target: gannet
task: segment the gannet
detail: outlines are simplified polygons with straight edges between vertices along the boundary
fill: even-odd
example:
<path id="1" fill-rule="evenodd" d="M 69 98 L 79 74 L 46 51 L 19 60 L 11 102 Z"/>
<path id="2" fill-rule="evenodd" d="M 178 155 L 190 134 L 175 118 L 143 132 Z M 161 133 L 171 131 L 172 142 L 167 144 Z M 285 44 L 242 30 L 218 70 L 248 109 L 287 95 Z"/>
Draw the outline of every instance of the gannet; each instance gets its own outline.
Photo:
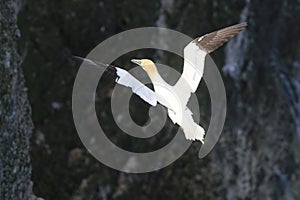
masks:
<path id="1" fill-rule="evenodd" d="M 135 63 L 143 68 L 151 80 L 154 87 L 154 91 L 149 88 L 138 80 L 127 71 L 119 67 L 114 66 L 110 64 L 104 64 L 87 59 L 86 58 L 76 57 L 92 65 L 105 67 L 105 71 L 114 79 L 116 83 L 132 88 L 132 91 L 152 106 L 156 106 L 159 103 L 167 108 L 169 117 L 174 124 L 178 124 L 183 130 L 186 139 L 194 141 L 197 140 L 204 143 L 205 130 L 193 120 L 192 113 L 187 106 L 191 93 L 195 93 L 203 75 L 206 54 L 207 55 L 221 46 L 230 39 L 235 36 L 247 26 L 246 22 L 231 26 L 206 34 L 193 40 L 184 49 L 184 60 L 183 71 L 181 76 L 175 85 L 169 85 L 160 75 L 155 63 L 150 59 L 132 59 L 131 62 Z"/>

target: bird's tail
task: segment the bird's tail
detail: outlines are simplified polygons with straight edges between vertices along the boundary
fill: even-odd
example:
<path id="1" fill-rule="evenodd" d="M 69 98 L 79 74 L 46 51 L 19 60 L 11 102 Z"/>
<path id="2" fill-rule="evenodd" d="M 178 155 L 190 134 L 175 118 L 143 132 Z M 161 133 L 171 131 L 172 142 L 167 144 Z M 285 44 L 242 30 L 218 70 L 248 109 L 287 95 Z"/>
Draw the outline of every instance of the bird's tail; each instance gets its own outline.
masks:
<path id="1" fill-rule="evenodd" d="M 194 140 L 192 141 L 198 140 L 203 143 L 204 143 L 204 139 L 205 131 L 201 126 L 194 122 L 193 117 L 192 119 L 192 114 L 188 108 L 186 112 L 185 112 L 181 126 L 183 129 L 183 131 L 187 140 Z"/>

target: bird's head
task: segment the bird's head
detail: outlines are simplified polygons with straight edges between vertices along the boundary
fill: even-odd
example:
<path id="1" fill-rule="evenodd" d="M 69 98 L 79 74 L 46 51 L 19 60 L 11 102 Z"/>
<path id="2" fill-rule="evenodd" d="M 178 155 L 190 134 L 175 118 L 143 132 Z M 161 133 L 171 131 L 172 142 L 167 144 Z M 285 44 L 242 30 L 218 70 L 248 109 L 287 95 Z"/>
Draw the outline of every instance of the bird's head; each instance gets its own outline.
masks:
<path id="1" fill-rule="evenodd" d="M 148 59 L 133 59 L 130 61 L 142 67 L 147 73 L 150 77 L 153 77 L 156 73 L 157 75 L 157 69 L 153 61 Z"/>

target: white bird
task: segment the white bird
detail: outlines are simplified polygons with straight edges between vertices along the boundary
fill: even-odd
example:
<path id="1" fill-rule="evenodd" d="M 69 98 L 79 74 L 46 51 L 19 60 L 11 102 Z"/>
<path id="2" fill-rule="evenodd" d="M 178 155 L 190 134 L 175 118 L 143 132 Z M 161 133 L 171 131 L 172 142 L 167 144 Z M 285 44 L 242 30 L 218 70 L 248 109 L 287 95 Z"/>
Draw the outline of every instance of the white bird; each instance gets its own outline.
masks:
<path id="1" fill-rule="evenodd" d="M 183 129 L 186 139 L 191 140 L 198 140 L 204 143 L 204 137 L 205 133 L 204 129 L 193 120 L 192 113 L 186 105 L 192 93 L 196 91 L 203 75 L 205 60 L 205 56 L 221 46 L 230 39 L 236 35 L 246 27 L 248 23 L 242 23 L 233 25 L 197 38 L 190 42 L 184 49 L 184 62 L 182 75 L 174 86 L 168 84 L 160 75 L 154 62 L 149 59 L 131 59 L 132 62 L 140 66 L 145 70 L 152 82 L 154 87 L 154 92 L 135 78 L 125 70 L 111 65 L 106 65 L 106 72 L 108 72 L 117 83 L 133 88 L 132 91 L 152 106 L 156 106 L 158 102 L 168 109 L 168 114 L 173 123 L 178 125 Z M 90 60 L 77 57 L 84 60 L 89 63 L 97 66 L 104 65 Z"/>

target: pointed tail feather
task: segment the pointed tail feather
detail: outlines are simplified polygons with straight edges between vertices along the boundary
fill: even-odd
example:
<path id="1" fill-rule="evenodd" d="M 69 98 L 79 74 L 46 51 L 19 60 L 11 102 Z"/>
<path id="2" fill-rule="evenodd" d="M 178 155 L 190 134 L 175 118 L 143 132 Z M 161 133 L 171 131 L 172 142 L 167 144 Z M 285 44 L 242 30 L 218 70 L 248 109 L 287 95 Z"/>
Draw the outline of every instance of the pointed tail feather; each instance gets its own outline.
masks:
<path id="1" fill-rule="evenodd" d="M 194 122 L 191 111 L 187 109 L 186 112 L 184 112 L 183 120 L 182 123 L 178 124 L 182 127 L 184 133 L 187 140 L 194 140 L 192 141 L 198 140 L 203 143 L 204 143 L 204 139 L 205 131 L 201 126 Z"/>
<path id="2" fill-rule="evenodd" d="M 198 140 L 203 143 L 204 143 L 204 138 L 205 132 L 203 128 L 194 122 L 193 124 L 188 125 L 184 127 L 182 127 L 186 138 L 188 140 L 194 140 L 192 141 Z"/>

